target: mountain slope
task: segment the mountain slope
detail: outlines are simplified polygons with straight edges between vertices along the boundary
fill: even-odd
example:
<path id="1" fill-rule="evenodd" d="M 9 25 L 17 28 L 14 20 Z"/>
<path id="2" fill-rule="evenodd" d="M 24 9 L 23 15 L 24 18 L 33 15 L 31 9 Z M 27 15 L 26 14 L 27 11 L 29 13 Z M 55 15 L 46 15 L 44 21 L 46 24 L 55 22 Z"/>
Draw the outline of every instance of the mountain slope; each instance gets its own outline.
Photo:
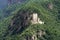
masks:
<path id="1" fill-rule="evenodd" d="M 4 3 L 3 4 L 1 3 L 2 8 L 0 10 L 1 12 L 0 12 L 1 14 L 0 14 L 0 18 L 1 18 L 0 20 L 4 19 L 5 18 L 11 15 L 13 11 L 14 11 L 20 8 L 21 6 L 25 5 L 28 2 L 28 0 L 25 0 L 21 2 L 21 0 L 18 0 L 20 3 L 17 2 L 16 0 L 12 0 L 12 1 L 10 5 L 8 5 L 9 3 L 8 3 L 8 0 L 5 0 L 6 3 L 5 3 L 6 5 L 3 5 Z M 16 2 L 13 1 L 16 1 Z M 3 0 L 2 1 L 3 2 Z M 12 2 L 13 2 L 13 3 Z M 17 2 L 17 3 L 16 2 Z M 3 6 L 2 5 L 3 5 Z M 6 6 L 6 7 L 5 7 Z"/>
<path id="2" fill-rule="evenodd" d="M 59 27 L 60 26 L 59 19 L 57 19 L 58 18 L 58 15 L 59 13 L 58 13 L 58 9 L 60 6 L 57 5 L 60 4 L 60 1 L 59 0 L 58 1 L 55 1 L 55 0 L 30 0 L 29 2 L 20 7 L 21 7 L 12 12 L 12 15 L 6 18 L 0 23 L 1 31 L 0 33 L 1 33 L 1 39 L 5 39 L 5 40 L 28 40 L 26 39 L 26 36 L 31 36 L 31 35 L 35 35 L 37 30 L 44 30 L 47 33 L 42 37 L 41 38 L 37 38 L 37 40 L 60 40 L 60 27 Z M 40 19 L 46 23 L 41 25 L 41 24 L 36 24 L 36 25 L 29 24 L 29 26 L 26 27 L 22 32 L 20 31 L 18 31 L 22 33 L 14 34 L 14 35 L 11 35 L 11 32 L 9 32 L 9 34 L 6 37 L 2 37 L 5 33 L 8 32 L 8 27 L 11 23 L 12 18 L 16 20 L 15 23 L 18 23 L 19 22 L 20 23 L 21 21 L 20 20 L 16 20 L 18 18 L 19 19 L 18 17 L 20 17 L 20 15 L 18 15 L 20 12 L 23 12 L 24 13 L 23 11 L 25 11 L 26 13 L 28 12 L 28 13 L 38 13 Z M 47 5 L 51 3 L 53 4 L 53 9 L 49 9 Z M 16 27 L 18 27 L 18 24 L 16 24 L 17 26 Z M 58 2 L 58 4 L 55 3 Z M 16 33 L 16 30 L 15 33 Z M 17 17 L 17 16 L 19 16 Z M 17 22 L 17 21 L 19 21 Z M 15 26 L 14 26 L 15 27 Z"/>

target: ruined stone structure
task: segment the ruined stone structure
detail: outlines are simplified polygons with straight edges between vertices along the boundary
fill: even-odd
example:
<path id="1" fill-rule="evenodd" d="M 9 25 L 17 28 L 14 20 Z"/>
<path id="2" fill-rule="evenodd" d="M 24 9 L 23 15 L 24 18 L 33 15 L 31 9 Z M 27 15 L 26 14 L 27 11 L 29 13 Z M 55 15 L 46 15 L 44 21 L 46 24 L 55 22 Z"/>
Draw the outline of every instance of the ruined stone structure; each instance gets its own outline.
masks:
<path id="1" fill-rule="evenodd" d="M 32 21 L 31 19 L 32 24 L 38 24 L 36 23 L 43 24 L 45 23 L 43 22 L 42 22 L 38 16 L 38 14 L 37 13 L 33 13 L 32 16 Z"/>
<path id="2" fill-rule="evenodd" d="M 36 24 L 38 21 L 38 17 L 37 13 L 33 13 L 32 16 L 32 24 Z"/>

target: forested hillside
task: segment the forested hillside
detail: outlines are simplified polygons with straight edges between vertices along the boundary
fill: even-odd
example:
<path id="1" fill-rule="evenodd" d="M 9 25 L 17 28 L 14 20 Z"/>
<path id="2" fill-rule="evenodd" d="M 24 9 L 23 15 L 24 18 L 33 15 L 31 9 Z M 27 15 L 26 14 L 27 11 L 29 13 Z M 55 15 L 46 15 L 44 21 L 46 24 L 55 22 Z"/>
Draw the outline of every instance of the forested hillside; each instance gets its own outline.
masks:
<path id="1" fill-rule="evenodd" d="M 28 0 L 30 1 L 26 0 L 25 2 L 19 4 L 19 3 L 14 4 L 7 7 L 2 11 L 0 11 L 0 16 L 1 14 L 0 19 L 2 19 L 0 22 L 0 40 L 60 40 L 60 0 Z M 34 14 L 32 13 L 37 13 L 39 18 L 39 20 L 40 18 L 42 22 L 43 20 L 44 24 L 40 24 L 38 23 L 36 24 L 32 24 L 31 22 L 31 18 L 32 20 L 31 14 Z M 5 14 L 2 14 L 3 13 Z"/>
<path id="2" fill-rule="evenodd" d="M 14 0 L 7 0 L 3 1 L 5 0 L 0 0 L 1 4 L 0 5 L 0 14 L 1 12 L 0 16 L 0 20 L 1 20 L 7 17 L 13 13 L 10 13 L 18 9 L 18 7 L 19 9 L 21 5 L 22 6 L 28 2 L 28 0 L 16 0 L 18 1 Z M 4 3 L 3 4 L 3 2 L 4 2 Z"/>

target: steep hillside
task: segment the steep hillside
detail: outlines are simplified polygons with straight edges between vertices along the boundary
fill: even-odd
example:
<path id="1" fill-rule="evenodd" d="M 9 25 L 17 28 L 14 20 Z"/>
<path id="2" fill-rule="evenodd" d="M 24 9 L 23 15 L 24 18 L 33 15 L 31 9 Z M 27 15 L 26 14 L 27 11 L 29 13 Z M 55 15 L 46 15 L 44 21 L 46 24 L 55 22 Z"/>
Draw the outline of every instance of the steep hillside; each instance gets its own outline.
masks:
<path id="1" fill-rule="evenodd" d="M 6 2 L 7 4 L 3 6 L 3 9 L 0 9 L 1 12 L 0 13 L 1 13 L 0 16 L 1 19 L 0 20 L 1 20 L 13 14 L 12 13 L 12 12 L 20 8 L 20 7 L 24 5 L 29 1 L 27 0 L 22 1 L 24 2 L 20 2 L 21 0 L 18 1 L 21 3 L 19 3 L 17 2 L 16 4 L 13 0 L 11 1 L 15 3 L 14 4 L 12 2 L 9 6 L 8 4 L 9 4 L 8 0 L 6 0 Z M 15 0 L 15 1 L 16 1 L 17 0 Z M 3 1 L 2 0 L 2 2 L 3 2 Z M 2 3 L 1 4 L 2 6 Z M 6 6 L 6 7 L 5 8 L 5 6 Z"/>
<path id="2" fill-rule="evenodd" d="M 25 3 L 27 4 L 23 4 L 19 6 L 20 5 L 16 6 L 16 7 L 15 11 L 12 11 L 10 16 L 6 18 L 0 22 L 0 39 L 3 40 L 60 40 L 60 26 L 59 28 L 60 24 L 60 15 L 59 17 L 60 12 L 59 11 L 60 7 L 59 3 L 60 5 L 60 0 L 31 0 L 27 2 Z M 31 16 L 29 15 L 33 13 L 37 13 L 39 18 L 43 21 L 44 21 L 44 24 L 31 24 L 29 19 L 28 21 L 27 18 L 25 18 Z M 23 5 L 23 6 L 22 7 L 22 5 Z M 14 7 L 13 6 L 13 8 L 14 8 Z M 27 16 L 27 15 L 28 15 L 29 16 Z M 26 20 L 27 20 L 27 21 L 26 22 Z"/>

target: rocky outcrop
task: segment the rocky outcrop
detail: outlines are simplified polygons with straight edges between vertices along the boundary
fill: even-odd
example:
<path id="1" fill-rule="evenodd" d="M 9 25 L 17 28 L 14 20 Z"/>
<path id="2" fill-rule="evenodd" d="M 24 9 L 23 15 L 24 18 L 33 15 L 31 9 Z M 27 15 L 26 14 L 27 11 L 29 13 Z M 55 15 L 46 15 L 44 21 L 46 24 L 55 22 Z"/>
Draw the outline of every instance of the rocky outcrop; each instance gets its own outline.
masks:
<path id="1" fill-rule="evenodd" d="M 42 30 L 38 30 L 37 33 L 37 37 L 44 37 L 42 36 L 46 34 L 46 32 Z"/>
<path id="2" fill-rule="evenodd" d="M 31 36 L 26 36 L 26 40 L 37 40 L 37 36 L 34 34 Z"/>
<path id="3" fill-rule="evenodd" d="M 29 35 L 26 36 L 26 40 L 38 40 L 40 38 L 44 39 L 44 37 L 42 36 L 46 35 L 46 32 L 43 30 L 37 30 L 37 32 L 32 35 L 29 36 Z"/>
<path id="4" fill-rule="evenodd" d="M 48 6 L 49 9 L 53 9 L 53 4 L 51 3 L 49 3 Z"/>

